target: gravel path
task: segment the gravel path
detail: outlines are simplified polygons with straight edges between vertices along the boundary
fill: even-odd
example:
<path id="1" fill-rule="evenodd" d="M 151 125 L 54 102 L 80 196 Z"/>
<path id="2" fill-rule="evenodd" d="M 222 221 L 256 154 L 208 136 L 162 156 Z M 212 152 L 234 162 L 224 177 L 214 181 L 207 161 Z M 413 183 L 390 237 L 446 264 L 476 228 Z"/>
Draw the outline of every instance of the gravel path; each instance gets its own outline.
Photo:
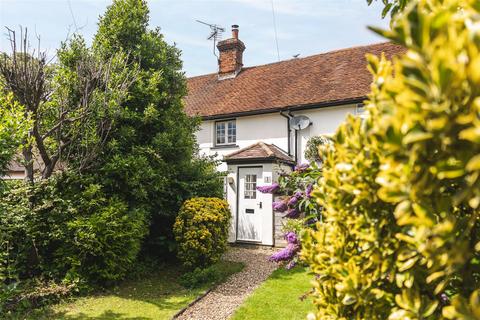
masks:
<path id="1" fill-rule="evenodd" d="M 267 260 L 269 256 L 273 252 L 271 248 L 254 248 L 232 247 L 225 255 L 224 259 L 230 261 L 244 262 L 245 267 L 242 271 L 231 276 L 222 284 L 218 286 L 204 297 L 188 309 L 176 319 L 215 320 L 221 320 L 228 319 L 233 313 L 242 303 L 276 268 L 276 264 Z"/>

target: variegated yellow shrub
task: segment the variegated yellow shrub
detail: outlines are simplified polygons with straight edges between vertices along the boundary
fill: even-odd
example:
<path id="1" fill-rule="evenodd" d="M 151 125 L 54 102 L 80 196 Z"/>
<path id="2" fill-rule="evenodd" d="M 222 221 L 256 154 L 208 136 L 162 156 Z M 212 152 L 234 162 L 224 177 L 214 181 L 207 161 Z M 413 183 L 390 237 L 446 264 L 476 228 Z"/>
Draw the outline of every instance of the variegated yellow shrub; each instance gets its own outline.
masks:
<path id="1" fill-rule="evenodd" d="M 479 219 L 480 191 L 480 0 L 419 0 L 412 2 L 405 10 L 394 17 L 391 30 L 380 32 L 386 37 L 406 47 L 406 54 L 389 63 L 385 58 L 369 57 L 369 67 L 375 77 L 367 106 L 369 116 L 364 121 L 350 116 L 334 135 L 334 145 L 326 154 L 323 176 L 314 194 L 324 209 L 324 224 L 306 234 L 303 240 L 302 256 L 317 275 L 313 294 L 316 318 L 321 320 L 340 319 L 390 320 L 413 319 L 480 319 L 480 223 Z"/>
<path id="2" fill-rule="evenodd" d="M 226 250 L 228 233 L 230 224 L 231 214 L 228 204 L 225 200 L 217 198 L 209 198 L 199 197 L 185 201 L 178 214 L 174 226 L 174 231 L 175 237 L 178 247 L 178 256 L 187 268 L 202 268 L 218 261 L 221 256 Z"/>

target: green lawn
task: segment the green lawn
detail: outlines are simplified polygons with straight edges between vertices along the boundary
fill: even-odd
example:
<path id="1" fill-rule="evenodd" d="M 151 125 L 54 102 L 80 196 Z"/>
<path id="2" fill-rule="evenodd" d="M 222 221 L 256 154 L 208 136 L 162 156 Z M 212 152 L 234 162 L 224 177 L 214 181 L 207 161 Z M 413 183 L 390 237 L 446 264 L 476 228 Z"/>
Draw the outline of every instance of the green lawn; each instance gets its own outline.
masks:
<path id="1" fill-rule="evenodd" d="M 169 319 L 180 310 L 209 288 L 212 284 L 206 285 L 198 289 L 186 289 L 177 282 L 180 275 L 179 267 L 169 266 L 150 274 L 142 280 L 129 280 L 108 292 L 101 294 L 79 298 L 71 302 L 65 302 L 34 313 L 27 316 L 22 316 L 16 319 L 44 320 L 49 319 L 78 320 L 108 320 L 112 319 L 129 320 Z M 221 262 L 216 264 L 224 279 L 233 273 L 240 271 L 243 267 L 241 263 Z"/>
<path id="2" fill-rule="evenodd" d="M 258 288 L 255 291 L 234 314 L 232 320 L 269 320 L 276 319 L 287 320 L 300 319 L 304 320 L 309 312 L 313 310 L 311 299 L 300 300 L 300 297 L 310 290 L 311 286 L 312 275 L 308 274 L 305 268 L 301 267 L 296 267 L 291 270 L 287 270 L 280 268 L 273 272 L 271 276 Z"/>

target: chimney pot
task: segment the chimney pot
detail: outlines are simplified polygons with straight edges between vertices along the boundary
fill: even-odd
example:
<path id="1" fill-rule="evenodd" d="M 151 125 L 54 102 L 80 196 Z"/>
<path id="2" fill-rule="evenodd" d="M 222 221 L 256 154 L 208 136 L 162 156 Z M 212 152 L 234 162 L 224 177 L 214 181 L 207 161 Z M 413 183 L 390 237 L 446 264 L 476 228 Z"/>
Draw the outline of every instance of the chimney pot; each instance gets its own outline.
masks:
<path id="1" fill-rule="evenodd" d="M 238 39 L 239 30 L 239 26 L 237 25 L 232 25 L 232 38 L 237 39 Z"/>
<path id="2" fill-rule="evenodd" d="M 218 75 L 220 80 L 234 77 L 241 71 L 243 64 L 243 51 L 245 50 L 245 46 L 243 42 L 238 38 L 239 26 L 237 25 L 232 25 L 232 38 L 221 41 L 216 45 L 219 51 L 219 70 Z"/>

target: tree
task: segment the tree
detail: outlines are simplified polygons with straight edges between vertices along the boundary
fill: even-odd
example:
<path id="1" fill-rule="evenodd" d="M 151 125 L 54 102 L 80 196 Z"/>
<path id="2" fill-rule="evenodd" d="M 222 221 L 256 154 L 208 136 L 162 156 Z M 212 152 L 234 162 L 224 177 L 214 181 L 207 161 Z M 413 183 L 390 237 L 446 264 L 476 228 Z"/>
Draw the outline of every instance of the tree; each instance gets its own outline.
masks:
<path id="1" fill-rule="evenodd" d="M 302 255 L 317 276 L 313 295 L 318 319 L 480 319 L 480 129 L 479 109 L 480 103 L 480 63 L 479 2 L 472 0 L 417 0 L 408 5 L 401 14 L 395 15 L 391 30 L 380 32 L 383 36 L 407 48 L 406 54 L 391 61 L 378 57 L 369 56 L 369 67 L 374 77 L 367 105 L 368 115 L 364 122 L 351 116 L 335 133 L 333 149 L 328 152 L 319 186 L 314 194 L 324 207 L 324 223 L 307 233 L 303 241 Z"/>
<path id="2" fill-rule="evenodd" d="M 98 31 L 93 42 L 95 52 L 107 59 L 119 52 L 128 52 L 131 61 L 139 61 L 139 74 L 129 91 L 128 99 L 121 105 L 121 111 L 116 115 L 107 146 L 102 158 L 102 164 L 99 168 L 104 182 L 112 192 L 127 200 L 131 208 L 140 208 L 148 213 L 151 218 L 150 244 L 159 244 L 161 248 L 167 239 L 173 240 L 172 227 L 176 215 L 183 201 L 193 196 L 223 196 L 219 176 L 215 171 L 215 167 L 210 160 L 196 157 L 197 149 L 194 133 L 198 128 L 198 119 L 188 117 L 183 110 L 183 98 L 186 93 L 185 78 L 181 69 L 180 51 L 165 42 L 159 28 L 148 30 L 149 11 L 145 0 L 115 0 L 100 19 Z M 160 248 L 156 245 L 155 250 Z"/>
<path id="3" fill-rule="evenodd" d="M 33 161 L 41 160 L 41 175 L 43 179 L 49 178 L 60 163 L 66 166 L 72 165 L 70 159 L 77 163 L 76 169 L 82 170 L 95 158 L 109 133 L 113 116 L 121 102 L 125 99 L 127 90 L 135 76 L 135 66 L 127 68 L 128 59 L 125 54 L 120 53 L 113 55 L 107 60 L 99 59 L 91 50 L 87 49 L 82 38 L 76 35 L 69 43 L 64 43 L 58 53 L 58 64 L 50 65 L 45 52 L 30 48 L 27 29 L 22 33 L 19 42 L 15 31 L 8 29 L 8 38 L 11 44 L 11 55 L 4 54 L 0 62 L 0 75 L 3 79 L 5 90 L 13 94 L 14 98 L 25 108 L 25 115 L 31 115 L 32 123 L 29 134 L 33 142 L 24 146 L 23 154 L 28 180 L 33 183 L 34 179 Z"/>
<path id="4" fill-rule="evenodd" d="M 386 17 L 388 13 L 390 13 L 392 17 L 396 14 L 404 10 L 406 6 L 410 1 L 411 0 L 382 0 L 383 4 L 384 4 L 384 8 L 382 12 L 382 18 Z M 368 5 L 372 4 L 374 0 L 367 0 Z"/>
<path id="5" fill-rule="evenodd" d="M 13 94 L 5 92 L 1 86 L 0 89 L 0 176 L 4 175 L 10 162 L 24 140 L 27 134 L 29 123 L 29 116 L 25 117 L 23 107 L 14 99 Z"/>

